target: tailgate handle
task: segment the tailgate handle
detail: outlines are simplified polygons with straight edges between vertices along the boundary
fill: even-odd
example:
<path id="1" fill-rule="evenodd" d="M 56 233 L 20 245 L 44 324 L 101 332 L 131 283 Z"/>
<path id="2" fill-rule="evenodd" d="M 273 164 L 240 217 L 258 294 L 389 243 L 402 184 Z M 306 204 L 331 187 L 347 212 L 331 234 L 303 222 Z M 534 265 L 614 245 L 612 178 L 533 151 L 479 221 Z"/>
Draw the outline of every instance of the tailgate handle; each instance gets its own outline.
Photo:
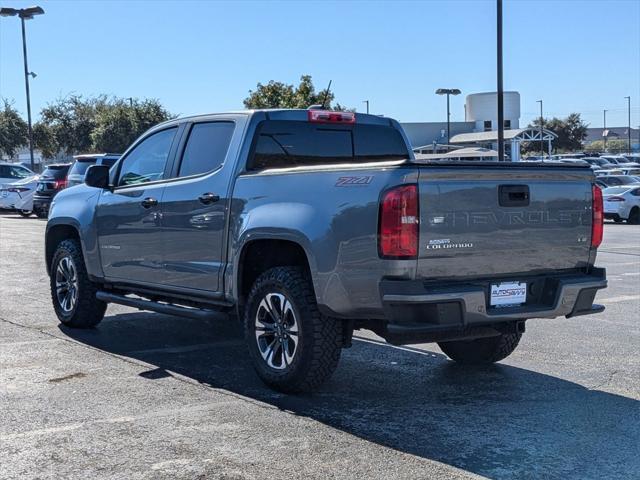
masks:
<path id="1" fill-rule="evenodd" d="M 499 205 L 505 207 L 516 207 L 529 206 L 530 200 L 529 185 L 499 185 Z"/>

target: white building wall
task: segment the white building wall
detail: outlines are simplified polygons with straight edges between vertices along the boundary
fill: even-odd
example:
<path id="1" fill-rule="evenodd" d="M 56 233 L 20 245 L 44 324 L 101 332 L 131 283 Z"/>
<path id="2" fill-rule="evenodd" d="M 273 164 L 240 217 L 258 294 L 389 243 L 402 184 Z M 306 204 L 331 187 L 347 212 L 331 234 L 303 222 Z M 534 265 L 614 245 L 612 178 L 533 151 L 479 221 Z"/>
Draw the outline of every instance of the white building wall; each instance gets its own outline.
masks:
<path id="1" fill-rule="evenodd" d="M 465 100 L 466 112 L 466 120 L 475 123 L 475 131 L 480 132 L 485 130 L 484 121 L 491 121 L 491 130 L 497 130 L 498 125 L 497 118 L 497 92 L 486 92 L 467 95 Z M 510 121 L 510 128 L 513 129 L 519 128 L 520 110 L 520 94 L 515 91 L 504 92 L 504 119 Z"/>

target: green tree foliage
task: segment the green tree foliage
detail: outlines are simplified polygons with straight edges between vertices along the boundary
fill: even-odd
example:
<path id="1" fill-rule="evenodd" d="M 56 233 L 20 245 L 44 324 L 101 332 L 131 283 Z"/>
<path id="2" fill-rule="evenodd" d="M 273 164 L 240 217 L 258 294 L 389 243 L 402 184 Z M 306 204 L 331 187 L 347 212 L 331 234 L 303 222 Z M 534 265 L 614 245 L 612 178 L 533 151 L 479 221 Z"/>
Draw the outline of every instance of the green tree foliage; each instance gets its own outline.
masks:
<path id="1" fill-rule="evenodd" d="M 122 152 L 141 134 L 155 124 L 168 120 L 171 116 L 156 99 L 146 100 L 110 98 L 103 95 L 86 99 L 79 95 L 71 95 L 51 103 L 41 111 L 41 121 L 34 126 L 34 142 L 37 148 L 41 149 L 45 157 L 51 157 L 60 152 L 71 154 L 95 152 Z"/>
<path id="2" fill-rule="evenodd" d="M 554 152 L 567 152 L 581 150 L 583 146 L 583 142 L 587 135 L 587 129 L 588 125 L 582 121 L 579 113 L 571 113 L 568 117 L 561 119 L 555 117 L 551 119 L 543 119 L 543 128 L 550 130 L 559 136 L 553 142 L 553 146 Z M 540 146 L 539 142 L 525 142 L 522 147 L 522 152 L 535 152 L 540 150 Z M 540 128 L 540 120 L 538 117 L 528 128 Z"/>
<path id="3" fill-rule="evenodd" d="M 608 139 L 606 145 L 606 151 L 613 152 L 626 152 L 628 148 L 628 141 L 625 139 Z M 585 147 L 585 151 L 594 152 L 605 152 L 605 147 L 604 140 L 598 140 L 591 143 Z"/>
<path id="4" fill-rule="evenodd" d="M 12 157 L 20 147 L 28 144 L 28 128 L 26 123 L 8 100 L 3 100 L 3 105 L 0 111 L 0 155 L 5 155 Z"/>
<path id="5" fill-rule="evenodd" d="M 331 92 L 327 93 L 326 89 L 316 92 L 311 75 L 302 75 L 298 86 L 283 83 L 272 80 L 266 84 L 258 83 L 256 89 L 249 91 L 249 95 L 243 102 L 245 107 L 249 109 L 278 108 L 294 108 L 305 109 L 312 105 L 325 104 L 327 109 L 343 111 L 348 110 L 338 103 L 331 105 L 334 99 L 334 94 Z"/>
<path id="6" fill-rule="evenodd" d="M 98 112 L 95 127 L 91 134 L 91 146 L 94 151 L 120 153 L 125 151 L 140 135 L 153 126 L 171 118 L 169 112 L 155 99 L 141 101 L 137 100 L 126 101 L 121 99 L 116 99 L 108 104 L 106 108 Z"/>

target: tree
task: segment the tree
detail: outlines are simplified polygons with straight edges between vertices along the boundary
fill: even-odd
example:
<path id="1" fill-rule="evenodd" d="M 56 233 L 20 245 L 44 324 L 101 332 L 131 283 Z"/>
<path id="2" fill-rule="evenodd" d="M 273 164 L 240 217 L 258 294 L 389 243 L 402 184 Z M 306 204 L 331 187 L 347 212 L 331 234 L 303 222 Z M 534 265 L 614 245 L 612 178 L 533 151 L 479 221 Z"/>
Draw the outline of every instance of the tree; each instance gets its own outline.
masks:
<path id="1" fill-rule="evenodd" d="M 58 100 L 42 109 L 41 114 L 41 120 L 38 127 L 38 140 L 44 143 L 37 145 L 44 150 L 72 154 L 91 151 L 91 140 L 90 136 L 96 125 L 96 119 L 98 112 L 104 110 L 108 104 L 107 97 L 103 95 L 98 97 L 85 99 L 81 96 L 74 94 Z"/>
<path id="2" fill-rule="evenodd" d="M 171 118 L 171 114 L 155 99 L 140 101 L 133 98 L 130 102 L 122 99 L 115 99 L 104 108 L 97 112 L 95 127 L 91 134 L 91 146 L 94 151 L 107 152 L 116 152 L 121 153 L 143 133 L 153 126 Z"/>
<path id="3" fill-rule="evenodd" d="M 3 102 L 3 106 L 0 112 L 0 155 L 6 155 L 9 157 L 13 157 L 17 150 L 28 143 L 28 128 L 27 124 L 9 101 L 5 99 Z"/>
<path id="4" fill-rule="evenodd" d="M 564 119 L 560 119 L 555 117 L 551 119 L 544 119 L 543 128 L 552 131 L 558 136 L 553 142 L 554 151 L 573 151 L 582 149 L 583 142 L 587 135 L 587 129 L 588 125 L 583 122 L 578 113 L 573 113 Z M 522 148 L 523 152 L 533 152 L 541 150 L 539 142 L 525 142 Z M 539 129 L 540 125 L 540 119 L 538 118 L 527 127 Z"/>
<path id="5" fill-rule="evenodd" d="M 249 91 L 249 95 L 243 102 L 245 107 L 249 109 L 278 108 L 293 108 L 306 109 L 312 105 L 325 104 L 326 109 L 338 110 L 343 111 L 347 109 L 338 103 L 332 107 L 331 104 L 334 99 L 334 95 L 331 91 L 327 94 L 326 88 L 316 93 L 311 75 L 302 75 L 298 86 L 283 83 L 272 80 L 266 84 L 258 83 L 256 89 Z"/>
<path id="6" fill-rule="evenodd" d="M 592 142 L 586 146 L 584 150 L 590 152 L 602 152 L 606 151 L 615 152 L 623 152 L 627 151 L 628 147 L 628 141 L 621 139 L 608 139 L 606 145 L 606 150 L 605 147 L 604 140 L 599 140 Z"/>

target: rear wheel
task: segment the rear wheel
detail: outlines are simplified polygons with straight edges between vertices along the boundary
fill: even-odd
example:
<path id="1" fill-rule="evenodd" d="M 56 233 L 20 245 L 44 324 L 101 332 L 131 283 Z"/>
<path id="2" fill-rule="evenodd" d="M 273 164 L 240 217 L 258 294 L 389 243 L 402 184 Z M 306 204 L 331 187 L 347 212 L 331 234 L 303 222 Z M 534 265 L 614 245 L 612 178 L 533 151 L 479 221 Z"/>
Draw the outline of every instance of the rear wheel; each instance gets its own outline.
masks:
<path id="1" fill-rule="evenodd" d="M 340 357 L 342 342 L 342 325 L 338 320 L 324 316 L 318 311 L 311 283 L 300 267 L 276 267 L 265 272 L 255 281 L 247 300 L 244 322 L 245 326 L 245 338 L 254 367 L 260 378 L 269 386 L 282 392 L 300 392 L 314 390 L 330 377 L 336 368 Z"/>
<path id="2" fill-rule="evenodd" d="M 467 364 L 488 364 L 497 362 L 506 358 L 515 350 L 518 345 L 522 335 L 521 333 L 514 333 L 512 334 L 504 334 L 494 337 L 483 338 L 472 340 L 464 340 L 444 342 L 437 343 L 442 351 L 450 358 L 458 363 Z"/>
<path id="3" fill-rule="evenodd" d="M 60 321 L 67 326 L 77 328 L 92 328 L 102 320 L 108 304 L 96 299 L 97 285 L 89 280 L 82 254 L 81 246 L 78 240 L 72 239 L 66 239 L 59 244 L 53 256 L 50 273 L 50 288 L 54 309 Z"/>
<path id="4" fill-rule="evenodd" d="M 22 216 L 26 218 L 31 216 L 33 212 L 32 210 L 19 210 L 18 213 Z"/>
<path id="5" fill-rule="evenodd" d="M 48 216 L 46 211 L 42 209 L 38 209 L 34 211 L 36 212 L 35 213 L 38 218 L 47 218 L 47 216 Z"/>
<path id="6" fill-rule="evenodd" d="M 640 208 L 636 207 L 633 207 L 630 212 L 627 221 L 627 223 L 631 224 L 636 225 L 640 224 Z"/>

